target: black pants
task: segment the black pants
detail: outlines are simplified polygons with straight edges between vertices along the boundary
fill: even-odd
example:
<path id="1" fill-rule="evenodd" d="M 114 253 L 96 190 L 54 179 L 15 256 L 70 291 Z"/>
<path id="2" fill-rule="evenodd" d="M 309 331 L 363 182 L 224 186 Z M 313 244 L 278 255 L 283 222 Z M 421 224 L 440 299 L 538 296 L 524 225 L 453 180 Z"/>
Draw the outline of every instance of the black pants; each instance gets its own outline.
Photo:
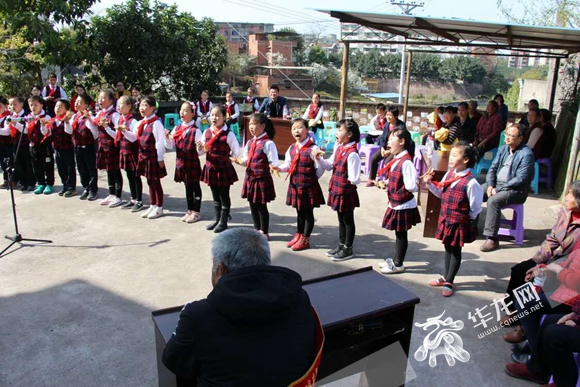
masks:
<path id="1" fill-rule="evenodd" d="M 377 143 L 377 138 L 378 140 L 379 136 L 371 135 L 367 133 L 365 137 L 366 144 L 368 145 L 372 145 Z"/>
<path id="2" fill-rule="evenodd" d="M 574 353 L 580 352 L 580 329 L 577 327 L 572 327 L 556 323 L 564 315 L 558 314 L 546 316 L 543 322 L 538 333 L 539 348 L 539 362 L 542 368 L 542 373 L 547 374 L 553 374 L 555 384 L 559 387 L 575 387 L 577 382 L 578 376 L 577 366 L 574 357 Z"/>
<path id="3" fill-rule="evenodd" d="M 313 208 L 304 208 L 300 210 L 297 209 L 297 233 L 304 235 L 306 237 L 310 237 L 313 230 L 314 225 L 314 221 Z"/>
<path id="4" fill-rule="evenodd" d="M 506 292 L 507 295 L 509 295 L 509 300 L 514 302 L 514 303 L 509 306 L 510 311 L 515 311 L 515 299 L 516 301 L 513 290 L 525 284 L 526 282 L 525 280 L 526 272 L 537 265 L 533 259 L 530 259 L 519 263 L 515 265 L 511 268 L 511 274 Z"/>
<path id="5" fill-rule="evenodd" d="M 454 279 L 460 267 L 462 258 L 462 250 L 461 246 L 452 246 L 448 244 L 445 244 L 445 270 L 444 277 L 446 281 L 452 284 L 454 283 Z"/>
<path id="6" fill-rule="evenodd" d="M 119 168 L 115 170 L 107 171 L 107 176 L 109 191 L 109 195 L 113 195 L 121 199 L 122 194 L 123 182 L 122 174 Z"/>
<path id="7" fill-rule="evenodd" d="M 96 194 L 98 189 L 98 181 L 96 163 L 96 148 L 94 144 L 92 145 L 82 146 L 78 146 L 75 148 L 76 154 L 76 161 L 81 184 L 84 190 Z"/>
<path id="8" fill-rule="evenodd" d="M 200 212 L 201 205 L 202 199 L 202 193 L 199 181 L 198 182 L 194 182 L 185 185 L 186 197 L 188 210 L 198 212 Z"/>
<path id="9" fill-rule="evenodd" d="M 501 209 L 512 204 L 523 204 L 527 198 L 527 194 L 513 190 L 501 191 L 489 198 L 487 195 L 487 184 L 483 184 L 482 188 L 484 192 L 484 202 L 487 202 L 487 209 L 484 229 L 483 234 L 484 236 L 492 238 L 497 238 L 500 225 L 501 215 Z"/>
<path id="10" fill-rule="evenodd" d="M 231 206 L 230 191 L 230 186 L 225 187 L 210 187 L 211 189 L 213 199 L 215 207 L 221 206 L 222 210 L 229 210 Z"/>
<path id="11" fill-rule="evenodd" d="M 356 229 L 355 225 L 354 216 L 354 209 L 353 211 L 337 212 L 339 224 L 339 235 L 340 243 L 345 245 L 347 247 L 352 247 L 354 241 Z"/>
<path id="12" fill-rule="evenodd" d="M 484 145 L 486 146 L 479 148 L 481 147 L 476 146 L 475 148 L 476 152 L 476 156 L 478 161 L 482 159 L 485 153 L 497 147 L 497 145 L 493 146 L 489 145 Z"/>
<path id="13" fill-rule="evenodd" d="M 249 200 L 249 204 L 253 221 L 254 227 L 257 230 L 261 230 L 264 234 L 268 234 L 269 228 L 269 214 L 268 209 L 266 203 L 254 203 Z"/>
<path id="14" fill-rule="evenodd" d="M 15 172 L 12 178 L 12 182 L 19 182 L 23 186 L 35 186 L 35 176 L 32 163 L 32 158 L 28 144 L 23 144 L 25 145 L 20 145 L 18 152 L 16 146 L 14 146 L 14 158 Z"/>
<path id="15" fill-rule="evenodd" d="M 32 164 L 37 185 L 46 185 L 53 186 L 55 181 L 54 166 L 54 159 L 52 145 L 39 144 L 30 148 L 30 152 L 32 159 Z"/>
<path id="16" fill-rule="evenodd" d="M 128 181 L 131 195 L 131 199 L 132 199 L 138 202 L 142 202 L 142 198 L 143 186 L 141 178 L 137 175 L 136 171 L 132 170 L 126 170 L 126 174 Z"/>
<path id="17" fill-rule="evenodd" d="M 383 161 L 383 156 L 381 155 L 381 151 L 379 151 L 372 156 L 370 162 L 370 170 L 368 178 L 370 180 L 375 180 L 377 175 L 379 162 L 380 163 L 382 159 Z"/>
<path id="18" fill-rule="evenodd" d="M 401 231 L 395 231 L 396 239 L 395 257 L 393 261 L 394 261 L 395 266 L 399 267 L 402 266 L 405 258 L 408 245 L 408 232 L 405 230 Z"/>
<path id="19" fill-rule="evenodd" d="M 12 143 L 7 145 L 0 145 L 0 166 L 3 172 L 3 180 L 8 182 L 8 169 L 12 164 L 13 156 L 14 158 Z"/>
<path id="20" fill-rule="evenodd" d="M 76 175 L 75 156 L 75 152 L 73 147 L 69 149 L 56 149 L 55 154 L 56 163 L 58 172 L 63 186 L 63 191 L 70 190 L 76 190 Z"/>

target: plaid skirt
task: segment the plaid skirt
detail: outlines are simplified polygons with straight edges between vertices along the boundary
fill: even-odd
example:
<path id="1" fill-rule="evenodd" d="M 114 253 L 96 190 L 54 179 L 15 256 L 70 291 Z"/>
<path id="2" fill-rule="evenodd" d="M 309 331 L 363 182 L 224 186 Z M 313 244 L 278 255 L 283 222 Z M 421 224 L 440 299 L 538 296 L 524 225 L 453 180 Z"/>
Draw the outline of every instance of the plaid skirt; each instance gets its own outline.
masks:
<path id="1" fill-rule="evenodd" d="M 105 170 L 110 171 L 119 170 L 120 166 L 120 153 L 119 148 L 113 148 L 108 151 L 102 149 L 98 149 L 97 154 L 97 168 L 100 170 Z"/>
<path id="2" fill-rule="evenodd" d="M 325 204 L 324 195 L 317 180 L 312 186 L 304 187 L 300 189 L 289 183 L 286 200 L 286 204 L 300 210 L 306 208 L 320 207 L 320 206 Z"/>
<path id="3" fill-rule="evenodd" d="M 335 211 L 340 212 L 353 211 L 356 207 L 360 207 L 360 203 L 358 194 L 357 190 L 353 190 L 352 194 L 346 195 L 339 195 L 329 192 L 328 201 L 328 205 Z"/>
<path id="4" fill-rule="evenodd" d="M 202 181 L 211 187 L 226 187 L 231 185 L 238 181 L 238 177 L 236 172 L 232 164 L 228 163 L 224 168 L 217 168 L 206 162 L 203 168 L 202 175 Z"/>
<path id="5" fill-rule="evenodd" d="M 259 178 L 251 179 L 246 175 L 242 189 L 241 196 L 243 198 L 247 198 L 249 202 L 256 203 L 260 203 L 264 204 L 274 200 L 276 196 L 273 180 L 271 174 L 263 178 Z"/>
<path id="6" fill-rule="evenodd" d="M 183 166 L 176 165 L 175 170 L 174 177 L 174 181 L 180 183 L 178 182 L 183 182 L 187 185 L 200 181 L 201 173 L 201 168 L 198 164 L 197 167 L 192 167 L 187 169 Z"/>
<path id="7" fill-rule="evenodd" d="M 387 209 L 383 219 L 382 227 L 388 230 L 400 231 L 409 230 L 413 226 L 421 222 L 421 218 L 417 207 L 409 209 L 399 210 L 395 210 L 389 207 Z"/>
<path id="8" fill-rule="evenodd" d="M 138 165 L 138 158 L 137 154 L 131 153 L 128 154 L 120 153 L 120 168 L 126 171 L 129 170 L 133 171 L 137 171 Z"/>
<path id="9" fill-rule="evenodd" d="M 138 161 L 137 176 L 143 176 L 149 180 L 159 180 L 168 175 L 165 167 L 160 167 L 157 159 L 157 155 L 153 158 L 147 157 L 143 154 L 139 154 Z"/>
<path id="10" fill-rule="evenodd" d="M 445 244 L 452 246 L 458 246 L 463 247 L 465 243 L 470 243 L 476 240 L 477 236 L 471 222 L 470 221 L 452 224 L 448 224 L 440 217 L 437 230 L 434 238 L 441 240 Z"/>

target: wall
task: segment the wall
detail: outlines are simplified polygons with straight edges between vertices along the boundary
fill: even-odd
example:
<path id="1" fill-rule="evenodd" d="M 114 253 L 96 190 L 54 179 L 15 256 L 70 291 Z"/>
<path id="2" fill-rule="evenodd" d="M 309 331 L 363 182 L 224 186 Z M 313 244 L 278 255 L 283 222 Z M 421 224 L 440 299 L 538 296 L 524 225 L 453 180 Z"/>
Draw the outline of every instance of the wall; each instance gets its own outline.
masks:
<path id="1" fill-rule="evenodd" d="M 262 98 L 269 95 L 269 87 L 276 84 L 280 89 L 280 95 L 286 97 L 295 97 L 299 98 L 304 97 L 304 93 L 300 89 L 310 95 L 314 92 L 313 88 L 312 77 L 300 75 L 289 75 L 288 77 L 301 88 L 299 89 L 292 83 L 288 81 L 285 77 L 273 75 L 274 76 L 264 75 L 254 75 L 254 87 L 256 90 L 256 94 Z"/>
<path id="2" fill-rule="evenodd" d="M 547 106 L 549 95 L 549 85 L 548 81 L 540 80 L 536 80 L 524 79 L 520 81 L 520 92 L 518 104 L 518 110 L 527 110 L 527 104 L 530 99 L 537 99 L 539 102 L 541 107 L 543 108 Z"/>
<path id="3" fill-rule="evenodd" d="M 426 81 L 412 81 L 410 85 L 410 95 L 411 99 L 421 96 L 426 97 L 436 95 L 441 98 L 448 100 L 473 99 L 484 93 L 485 86 L 478 84 L 456 84 Z M 399 93 L 399 79 L 390 78 L 392 79 L 373 79 L 374 82 L 378 81 L 378 89 L 372 92 L 384 93 L 393 92 Z"/>

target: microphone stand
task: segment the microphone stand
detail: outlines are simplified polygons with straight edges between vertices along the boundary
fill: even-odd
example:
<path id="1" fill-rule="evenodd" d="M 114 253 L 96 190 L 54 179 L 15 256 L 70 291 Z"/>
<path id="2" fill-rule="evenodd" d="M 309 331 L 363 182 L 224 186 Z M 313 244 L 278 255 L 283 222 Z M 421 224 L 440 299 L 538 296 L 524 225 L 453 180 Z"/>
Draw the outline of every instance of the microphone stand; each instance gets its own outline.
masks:
<path id="1" fill-rule="evenodd" d="M 50 240 L 34 239 L 27 238 L 23 238 L 19 231 L 13 187 L 12 182 L 13 174 L 14 176 L 15 163 L 17 159 L 20 148 L 22 136 L 25 135 L 24 130 L 21 132 L 14 157 L 10 162 L 7 173 L 8 173 L 9 188 L 10 192 L 12 206 L 13 218 L 15 230 L 15 234 L 13 236 L 5 235 L 5 238 L 12 241 L 7 247 L 0 252 L 0 258 L 14 245 L 18 243 L 18 244 L 22 245 L 23 241 L 39 242 L 44 243 L 54 243 Z M 26 125 L 26 121 L 24 121 L 24 125 Z"/>

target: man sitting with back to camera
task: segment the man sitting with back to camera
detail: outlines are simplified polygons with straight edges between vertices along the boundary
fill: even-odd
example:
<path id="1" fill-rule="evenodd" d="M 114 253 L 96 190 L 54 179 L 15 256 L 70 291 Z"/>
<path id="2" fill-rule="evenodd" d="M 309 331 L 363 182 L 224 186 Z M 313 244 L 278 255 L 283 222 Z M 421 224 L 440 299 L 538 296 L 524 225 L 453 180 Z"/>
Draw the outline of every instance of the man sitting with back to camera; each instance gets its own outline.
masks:
<path id="1" fill-rule="evenodd" d="M 210 386 L 287 386 L 299 379 L 308 371 L 314 360 L 316 322 L 308 295 L 302 288 L 302 280 L 299 274 L 287 268 L 272 266 L 268 241 L 257 231 L 247 228 L 229 229 L 218 235 L 212 243 L 212 284 L 214 288 L 206 298 L 186 305 L 182 310 L 176 330 L 166 345 L 163 355 L 163 362 L 169 370 L 181 377 L 197 380 L 199 387 Z"/>

